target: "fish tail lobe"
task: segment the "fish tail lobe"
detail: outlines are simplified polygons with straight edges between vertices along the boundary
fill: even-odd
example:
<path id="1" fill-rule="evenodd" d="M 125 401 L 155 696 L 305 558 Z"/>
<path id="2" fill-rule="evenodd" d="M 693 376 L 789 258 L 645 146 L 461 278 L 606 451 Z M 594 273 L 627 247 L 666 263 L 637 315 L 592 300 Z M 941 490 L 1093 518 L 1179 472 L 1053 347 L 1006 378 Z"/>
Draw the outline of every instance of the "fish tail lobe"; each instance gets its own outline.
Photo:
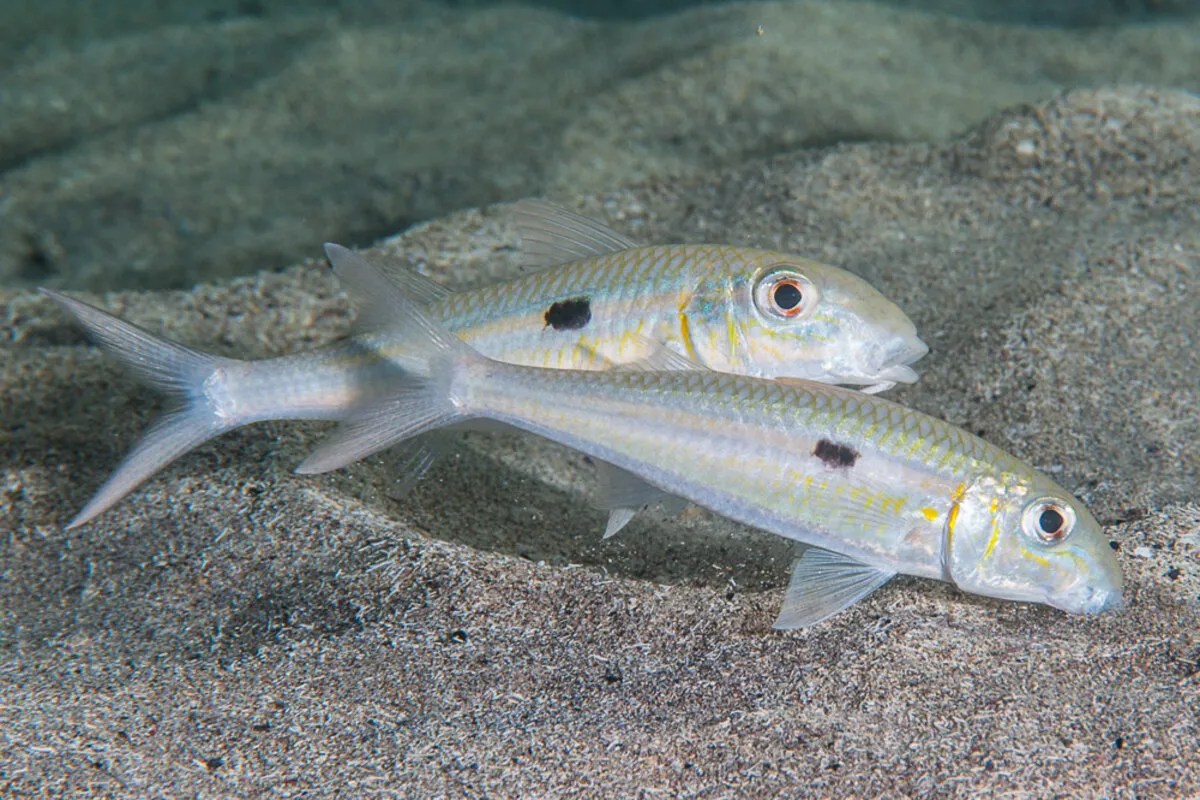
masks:
<path id="1" fill-rule="evenodd" d="M 143 383 L 172 397 L 178 406 L 154 423 L 85 506 L 67 525 L 67 530 L 79 527 L 107 510 L 156 472 L 200 444 L 240 424 L 235 420 L 221 416 L 208 398 L 206 387 L 223 366 L 240 362 L 203 353 L 165 339 L 81 301 L 41 287 L 40 292 L 74 316 L 92 340 L 117 359 Z"/>
<path id="2" fill-rule="evenodd" d="M 456 379 L 465 366 L 486 360 L 426 312 L 422 304 L 388 273 L 347 248 L 327 243 L 324 248 L 341 286 L 357 306 L 359 327 L 365 331 L 385 332 L 381 355 L 395 367 L 389 388 L 378 396 L 383 398 L 356 410 L 295 470 L 302 474 L 316 474 L 336 469 L 425 432 L 455 424 L 468 418 L 456 393 Z"/>

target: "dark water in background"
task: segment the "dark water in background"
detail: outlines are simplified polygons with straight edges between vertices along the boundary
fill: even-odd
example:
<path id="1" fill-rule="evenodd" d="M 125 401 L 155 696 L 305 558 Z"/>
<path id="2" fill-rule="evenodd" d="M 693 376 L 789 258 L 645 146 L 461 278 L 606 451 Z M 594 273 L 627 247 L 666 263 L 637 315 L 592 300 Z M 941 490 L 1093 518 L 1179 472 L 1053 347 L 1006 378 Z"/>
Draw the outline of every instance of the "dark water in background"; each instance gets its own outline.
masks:
<path id="1" fill-rule="evenodd" d="M 9 34 L 1 34 L 10 45 L 18 40 L 36 44 L 40 40 L 77 44 L 99 37 L 106 37 L 162 25 L 207 22 L 228 18 L 285 16 L 301 11 L 331 11 L 348 19 L 365 19 L 387 13 L 387 6 L 401 5 L 373 0 L 179 0 L 125 0 L 109 3 L 80 3 L 73 0 L 0 0 L 0 14 Z M 1081 26 L 1116 25 L 1191 16 L 1200 13 L 1200 0 L 875 0 L 899 8 L 956 16 L 960 18 L 1033 25 Z M 704 5 L 723 4 L 730 0 L 529 0 L 528 4 L 588 18 L 637 20 Z M 502 4 L 494 0 L 442 0 L 442 5 L 454 8 L 480 8 Z"/>
<path id="2" fill-rule="evenodd" d="M 1194 0 L 876 0 L 900 8 L 957 16 L 962 18 L 1034 25 L 1087 26 L 1111 24 L 1124 24 L 1175 15 L 1197 14 L 1200 4 Z M 568 13 L 605 18 L 638 19 L 701 5 L 721 3 L 725 0 L 573 0 L 537 0 L 536 4 Z M 481 6 L 490 4 L 489 0 L 465 0 L 451 5 Z"/>
<path id="3" fill-rule="evenodd" d="M 316 255 L 324 239 L 362 245 L 451 210 L 542 193 L 553 197 L 608 189 L 669 174 L 700 174 L 743 159 L 842 141 L 936 139 L 956 135 L 995 110 L 1078 86 L 1136 82 L 1197 90 L 1200 85 L 1200 0 L 878 0 L 896 16 L 873 16 L 832 0 L 822 39 L 802 21 L 791 27 L 788 2 L 772 5 L 762 44 L 776 54 L 761 68 L 736 62 L 757 21 L 736 2 L 670 0 L 530 0 L 525 5 L 466 0 L 423 3 L 400 0 L 235 0 L 81 3 L 64 0 L 0 0 L 0 286 L 48 285 L 93 290 L 170 287 L 285 266 Z M 828 57 L 792 61 L 789 43 L 800 49 L 828 48 Z M 778 84 L 802 81 L 802 91 L 773 93 Z M 845 52 L 859 50 L 867 57 L 845 62 Z M 719 87 L 742 80 L 725 98 Z"/>

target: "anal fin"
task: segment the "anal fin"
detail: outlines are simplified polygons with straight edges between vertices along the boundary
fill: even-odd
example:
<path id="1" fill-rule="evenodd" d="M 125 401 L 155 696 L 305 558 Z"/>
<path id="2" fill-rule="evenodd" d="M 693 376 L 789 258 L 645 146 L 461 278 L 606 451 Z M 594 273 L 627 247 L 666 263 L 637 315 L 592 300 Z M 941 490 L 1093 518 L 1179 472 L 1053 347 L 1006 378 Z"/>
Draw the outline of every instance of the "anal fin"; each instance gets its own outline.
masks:
<path id="1" fill-rule="evenodd" d="M 773 624 L 773 628 L 785 630 L 812 626 L 844 610 L 864 598 L 890 580 L 897 573 L 869 566 L 851 558 L 822 548 L 806 546 L 793 563 L 791 577 L 782 610 Z"/>
<path id="2" fill-rule="evenodd" d="M 453 445 L 450 433 L 443 430 L 429 433 L 415 439 L 405 441 L 393 448 L 392 467 L 396 474 L 396 484 L 388 495 L 395 499 L 399 499 L 411 492 L 438 460 L 452 449 Z"/>
<path id="3" fill-rule="evenodd" d="M 622 507 L 611 509 L 604 534 L 602 538 L 607 539 L 619 532 L 635 517 L 638 512 L 639 508 Z"/>

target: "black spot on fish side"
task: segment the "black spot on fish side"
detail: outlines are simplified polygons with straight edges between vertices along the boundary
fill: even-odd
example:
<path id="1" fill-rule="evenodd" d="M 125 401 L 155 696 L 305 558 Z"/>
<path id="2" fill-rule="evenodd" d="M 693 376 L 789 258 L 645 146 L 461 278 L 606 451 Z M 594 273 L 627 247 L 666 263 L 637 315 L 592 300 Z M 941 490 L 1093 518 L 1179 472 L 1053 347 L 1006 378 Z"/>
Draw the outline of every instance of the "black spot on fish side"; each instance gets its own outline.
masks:
<path id="1" fill-rule="evenodd" d="M 545 324 L 557 330 L 579 330 L 586 326 L 591 319 L 590 297 L 579 297 L 553 303 L 546 312 L 544 316 Z"/>
<path id="2" fill-rule="evenodd" d="M 833 468 L 849 468 L 854 466 L 860 456 L 859 452 L 846 445 L 823 439 L 818 441 L 812 453 L 827 466 Z"/>

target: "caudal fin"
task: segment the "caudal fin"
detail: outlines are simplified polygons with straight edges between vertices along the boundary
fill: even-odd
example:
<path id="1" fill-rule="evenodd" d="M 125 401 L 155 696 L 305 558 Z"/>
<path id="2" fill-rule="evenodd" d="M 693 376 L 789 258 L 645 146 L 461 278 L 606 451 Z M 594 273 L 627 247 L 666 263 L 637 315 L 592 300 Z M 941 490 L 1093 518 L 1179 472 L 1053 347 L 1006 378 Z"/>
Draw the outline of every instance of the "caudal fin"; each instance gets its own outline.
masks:
<path id="1" fill-rule="evenodd" d="M 69 312 L 79 321 L 93 340 L 121 362 L 142 382 L 171 396 L 179 402 L 179 408 L 163 416 L 148 430 L 86 505 L 67 525 L 67 529 L 77 528 L 107 510 L 154 473 L 199 444 L 237 426 L 216 415 L 204 392 L 204 383 L 222 363 L 234 363 L 230 360 L 205 354 L 161 338 L 90 305 L 43 287 L 40 292 Z"/>
<path id="2" fill-rule="evenodd" d="M 384 395 L 383 401 L 358 410 L 307 458 L 295 471 L 302 474 L 314 474 L 334 470 L 424 432 L 455 424 L 463 419 L 448 395 L 455 364 L 463 359 L 482 358 L 436 320 L 401 286 L 373 264 L 347 248 L 327 243 L 324 248 L 340 284 L 356 303 L 360 326 L 369 329 L 387 329 L 391 335 L 383 356 L 399 367 L 394 377 L 395 384 Z"/>

